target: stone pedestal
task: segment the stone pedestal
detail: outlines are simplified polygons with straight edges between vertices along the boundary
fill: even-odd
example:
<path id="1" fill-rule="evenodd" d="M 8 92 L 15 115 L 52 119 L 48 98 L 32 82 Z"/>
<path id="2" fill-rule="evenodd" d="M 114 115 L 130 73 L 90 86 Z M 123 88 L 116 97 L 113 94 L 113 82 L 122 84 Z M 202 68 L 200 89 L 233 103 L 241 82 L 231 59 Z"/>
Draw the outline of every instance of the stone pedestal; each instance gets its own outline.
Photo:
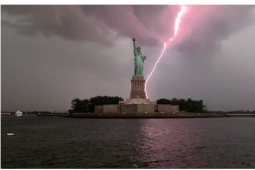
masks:
<path id="1" fill-rule="evenodd" d="M 139 104 L 137 105 L 144 104 L 148 104 L 155 105 L 157 104 L 156 101 L 151 101 L 148 99 L 146 99 L 145 88 L 145 80 L 143 76 L 133 76 L 131 80 L 131 87 L 130 98 L 129 98 L 125 101 L 121 101 L 120 100 L 119 105 L 130 105 Z"/>
<path id="2" fill-rule="evenodd" d="M 130 99 L 137 98 L 146 99 L 145 88 L 145 80 L 143 76 L 133 76 L 131 82 L 131 86 Z"/>

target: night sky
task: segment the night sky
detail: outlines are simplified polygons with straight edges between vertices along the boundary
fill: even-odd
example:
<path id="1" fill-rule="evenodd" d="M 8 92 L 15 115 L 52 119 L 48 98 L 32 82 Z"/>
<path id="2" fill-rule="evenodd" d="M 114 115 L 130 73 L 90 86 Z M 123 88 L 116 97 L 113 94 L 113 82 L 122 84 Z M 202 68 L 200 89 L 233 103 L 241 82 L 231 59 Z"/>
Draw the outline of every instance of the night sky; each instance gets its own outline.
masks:
<path id="1" fill-rule="evenodd" d="M 11 111 L 22 110 L 26 111 L 39 110 L 57 111 L 70 109 L 72 98 L 89 98 L 99 95 L 120 96 L 125 99 L 129 97 L 134 66 L 132 37 L 135 37 L 143 55 L 148 56 L 145 61 L 144 76 L 148 76 L 163 48 L 162 44 L 172 36 L 174 31 L 174 20 L 181 6 L 100 6 L 52 6 L 27 6 L 23 5 L 17 6 L 10 6 L 2 5 L 1 16 L 2 23 L 1 42 L 2 101 L 1 105 L 3 111 Z M 255 110 L 255 6 L 235 6 L 188 6 L 188 12 L 184 15 L 176 40 L 169 46 L 148 83 L 148 95 L 151 101 L 161 98 L 182 98 L 203 99 L 209 110 Z"/>

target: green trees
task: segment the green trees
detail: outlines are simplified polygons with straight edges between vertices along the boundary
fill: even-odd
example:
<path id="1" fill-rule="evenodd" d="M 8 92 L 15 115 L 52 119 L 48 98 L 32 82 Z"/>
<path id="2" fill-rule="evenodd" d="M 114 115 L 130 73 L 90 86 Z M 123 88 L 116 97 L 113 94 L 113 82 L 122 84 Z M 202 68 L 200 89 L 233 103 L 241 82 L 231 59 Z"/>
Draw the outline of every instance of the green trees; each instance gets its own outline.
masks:
<path id="1" fill-rule="evenodd" d="M 90 101 L 87 99 L 81 100 L 78 98 L 74 99 L 73 99 L 71 103 L 72 105 L 71 107 L 73 108 L 69 111 L 71 112 L 80 113 L 84 113 L 89 112 L 89 105 Z"/>
<path id="2" fill-rule="evenodd" d="M 187 100 L 183 99 L 178 99 L 174 98 L 171 100 L 162 98 L 162 99 L 157 100 L 157 104 L 164 104 L 179 105 L 180 110 L 190 112 L 207 112 L 206 107 L 203 103 L 203 100 L 193 100 L 189 98 Z"/>
<path id="3" fill-rule="evenodd" d="M 90 113 L 94 112 L 95 108 L 95 105 L 115 104 L 119 104 L 119 101 L 123 101 L 123 98 L 116 96 L 97 96 L 89 99 L 82 99 L 84 100 L 77 98 L 72 100 L 71 103 L 71 109 L 68 111 L 71 113 Z M 157 104 L 164 104 L 179 105 L 180 110 L 190 112 L 207 112 L 206 107 L 203 103 L 203 100 L 193 100 L 189 98 L 187 100 L 183 99 L 178 99 L 174 98 L 171 100 L 162 98 L 162 99 L 157 100 Z"/>
<path id="4" fill-rule="evenodd" d="M 116 96 L 97 96 L 89 99 L 84 99 L 82 100 L 78 98 L 72 100 L 71 105 L 72 103 L 72 109 L 68 111 L 72 113 L 83 113 L 94 112 L 95 108 L 95 105 L 115 104 L 119 104 L 120 103 L 118 102 L 123 100 L 123 98 Z"/>

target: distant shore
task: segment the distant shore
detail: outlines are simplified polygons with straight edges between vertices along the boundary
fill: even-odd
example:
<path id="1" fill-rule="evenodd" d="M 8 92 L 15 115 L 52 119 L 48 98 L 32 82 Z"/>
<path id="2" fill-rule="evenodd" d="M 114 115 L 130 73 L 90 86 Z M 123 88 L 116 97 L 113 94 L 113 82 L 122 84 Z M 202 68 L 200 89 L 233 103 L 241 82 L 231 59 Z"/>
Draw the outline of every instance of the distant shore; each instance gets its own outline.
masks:
<path id="1" fill-rule="evenodd" d="M 119 113 L 80 113 L 78 114 L 60 115 L 60 117 L 69 118 L 213 118 L 228 117 L 232 117 L 228 115 L 217 114 L 207 113 L 175 113 L 177 114 L 171 113 L 145 113 L 131 114 L 125 113 L 127 114 Z"/>

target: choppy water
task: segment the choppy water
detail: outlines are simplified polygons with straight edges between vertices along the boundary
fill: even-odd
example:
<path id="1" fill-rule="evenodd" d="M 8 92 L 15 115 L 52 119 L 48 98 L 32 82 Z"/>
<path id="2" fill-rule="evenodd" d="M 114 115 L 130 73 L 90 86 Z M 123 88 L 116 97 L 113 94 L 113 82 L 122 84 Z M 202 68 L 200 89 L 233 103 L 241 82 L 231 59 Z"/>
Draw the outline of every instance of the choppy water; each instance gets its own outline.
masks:
<path id="1" fill-rule="evenodd" d="M 74 119 L 55 117 L 46 117 L 26 116 L 22 117 L 8 116 L 1 116 L 2 137 L 1 144 L 1 167 L 4 168 L 255 168 L 255 118 L 227 118 L 195 119 Z M 14 136 L 7 136 L 8 131 L 17 134 Z"/>

